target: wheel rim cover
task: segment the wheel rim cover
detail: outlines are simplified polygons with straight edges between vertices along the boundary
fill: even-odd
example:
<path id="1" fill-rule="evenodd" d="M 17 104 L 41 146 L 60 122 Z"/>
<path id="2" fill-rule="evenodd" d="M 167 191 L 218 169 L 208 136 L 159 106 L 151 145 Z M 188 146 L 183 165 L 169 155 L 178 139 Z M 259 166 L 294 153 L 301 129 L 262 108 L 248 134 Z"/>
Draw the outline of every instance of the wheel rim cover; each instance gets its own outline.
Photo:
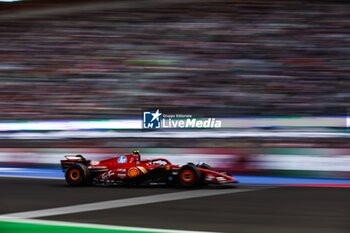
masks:
<path id="1" fill-rule="evenodd" d="M 190 170 L 186 170 L 182 172 L 181 175 L 181 180 L 186 183 L 191 183 L 194 179 L 194 172 Z"/>
<path id="2" fill-rule="evenodd" d="M 69 173 L 69 177 L 72 181 L 76 181 L 80 179 L 81 173 L 78 169 L 72 169 Z"/>

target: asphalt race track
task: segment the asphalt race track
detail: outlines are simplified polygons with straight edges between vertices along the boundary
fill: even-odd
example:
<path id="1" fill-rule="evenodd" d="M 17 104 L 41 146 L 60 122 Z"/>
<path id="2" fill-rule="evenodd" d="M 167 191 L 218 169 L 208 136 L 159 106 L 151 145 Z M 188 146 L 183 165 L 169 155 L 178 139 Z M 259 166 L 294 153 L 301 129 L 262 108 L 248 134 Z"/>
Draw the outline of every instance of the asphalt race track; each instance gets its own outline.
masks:
<path id="1" fill-rule="evenodd" d="M 41 219 L 88 223 L 157 228 L 205 231 L 224 232 L 306 232 L 310 233 L 315 232 L 350 232 L 350 203 L 349 205 L 350 188 L 302 187 L 247 186 L 227 187 L 223 188 L 217 187 L 209 187 L 198 190 L 187 190 L 176 188 L 156 186 L 150 187 L 72 187 L 65 184 L 65 180 L 18 178 L 7 178 L 0 178 L 1 188 L 1 205 L 0 212 L 2 216 L 14 213 L 78 205 L 68 210 L 80 209 L 80 204 L 84 204 L 108 201 L 130 202 L 134 197 L 142 198 L 161 194 L 154 197 L 173 196 L 185 196 L 189 193 L 195 193 L 200 197 L 190 198 L 179 198 L 179 200 L 165 201 L 154 201 L 148 204 L 139 204 L 122 207 L 110 207 L 99 210 L 57 215 L 39 217 Z M 222 194 L 212 194 L 217 192 Z"/>

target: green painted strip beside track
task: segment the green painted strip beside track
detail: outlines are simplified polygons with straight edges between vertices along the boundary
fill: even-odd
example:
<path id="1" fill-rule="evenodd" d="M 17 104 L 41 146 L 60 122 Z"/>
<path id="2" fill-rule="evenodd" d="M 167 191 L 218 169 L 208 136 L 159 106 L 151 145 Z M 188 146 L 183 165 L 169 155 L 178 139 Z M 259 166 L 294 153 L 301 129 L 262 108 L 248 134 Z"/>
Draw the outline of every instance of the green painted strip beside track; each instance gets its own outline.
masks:
<path id="1" fill-rule="evenodd" d="M 148 233 L 155 232 L 150 229 L 150 231 L 134 230 L 112 229 L 103 229 L 90 227 L 86 227 L 82 225 L 82 227 L 74 226 L 49 225 L 43 224 L 28 223 L 14 222 L 0 221 L 0 232 L 3 233 L 60 233 L 117 233 L 139 233 L 141 232 L 143 233 L 147 232 Z"/>

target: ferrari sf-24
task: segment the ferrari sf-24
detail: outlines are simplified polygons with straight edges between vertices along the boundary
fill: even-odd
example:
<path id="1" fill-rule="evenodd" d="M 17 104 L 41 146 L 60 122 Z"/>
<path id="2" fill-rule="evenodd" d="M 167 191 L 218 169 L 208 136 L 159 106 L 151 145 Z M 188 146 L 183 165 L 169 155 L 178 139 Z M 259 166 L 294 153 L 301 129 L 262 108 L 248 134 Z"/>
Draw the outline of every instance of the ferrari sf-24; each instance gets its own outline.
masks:
<path id="1" fill-rule="evenodd" d="M 86 159 L 81 155 L 65 156 L 66 160 L 61 160 L 61 164 L 62 168 L 65 173 L 65 179 L 68 184 L 73 186 L 106 184 L 123 185 L 131 184 L 136 185 L 169 184 L 177 185 L 188 188 L 193 188 L 208 184 L 218 184 L 237 183 L 237 180 L 227 173 L 222 171 L 221 172 L 213 171 L 209 165 L 204 163 L 197 164 L 189 163 L 185 165 L 177 165 L 170 163 L 167 159 L 163 158 L 146 159 L 142 160 L 138 151 L 134 151 L 133 153 L 99 161 L 91 161 Z"/>

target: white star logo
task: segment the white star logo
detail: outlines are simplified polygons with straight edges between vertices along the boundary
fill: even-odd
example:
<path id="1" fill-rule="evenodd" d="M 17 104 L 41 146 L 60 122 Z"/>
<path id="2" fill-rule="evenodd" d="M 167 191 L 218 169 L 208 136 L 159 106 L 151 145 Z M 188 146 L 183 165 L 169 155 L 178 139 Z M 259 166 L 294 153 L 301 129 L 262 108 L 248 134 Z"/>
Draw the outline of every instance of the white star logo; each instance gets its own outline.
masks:
<path id="1" fill-rule="evenodd" d="M 159 113 L 159 109 L 156 109 L 158 110 L 154 113 L 151 113 L 151 114 L 153 117 L 151 121 L 152 122 L 157 119 L 158 122 L 159 120 L 159 116 L 163 115 L 161 114 L 163 113 Z"/>

